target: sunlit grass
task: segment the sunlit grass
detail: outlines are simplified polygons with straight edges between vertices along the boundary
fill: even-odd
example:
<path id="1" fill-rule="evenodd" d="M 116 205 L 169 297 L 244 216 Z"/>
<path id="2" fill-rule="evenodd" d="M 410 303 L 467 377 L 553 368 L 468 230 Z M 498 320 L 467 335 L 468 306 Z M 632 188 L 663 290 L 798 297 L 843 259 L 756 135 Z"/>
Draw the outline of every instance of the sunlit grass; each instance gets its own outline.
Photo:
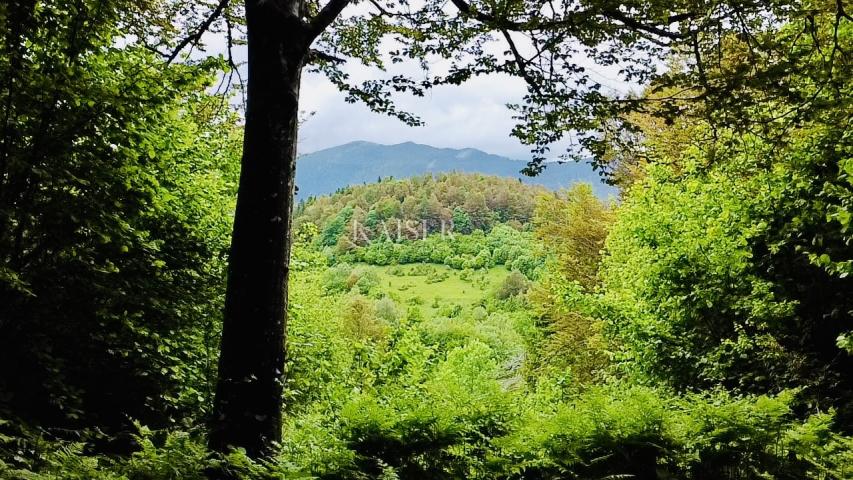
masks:
<path id="1" fill-rule="evenodd" d="M 374 269 L 380 278 L 379 290 L 403 304 L 412 305 L 421 305 L 425 310 L 434 310 L 438 305 L 457 304 L 463 307 L 468 307 L 479 302 L 485 297 L 492 294 L 500 282 L 509 272 L 505 267 L 499 266 L 488 269 L 460 271 L 443 265 L 429 264 L 412 264 L 408 265 L 372 266 L 366 268 Z"/>

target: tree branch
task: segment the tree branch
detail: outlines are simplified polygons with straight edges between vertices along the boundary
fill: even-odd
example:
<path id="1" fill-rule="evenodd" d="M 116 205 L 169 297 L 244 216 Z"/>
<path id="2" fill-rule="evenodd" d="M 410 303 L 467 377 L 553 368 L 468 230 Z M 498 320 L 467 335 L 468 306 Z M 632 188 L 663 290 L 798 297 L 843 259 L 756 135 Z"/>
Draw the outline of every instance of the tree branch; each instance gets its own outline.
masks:
<path id="1" fill-rule="evenodd" d="M 329 62 L 337 64 L 342 64 L 346 62 L 346 60 L 316 49 L 310 49 L 308 53 L 307 61 L 310 63 L 319 62 L 317 61 Z"/>
<path id="2" fill-rule="evenodd" d="M 516 22 L 496 17 L 493 15 L 476 10 L 464 0 L 450 0 L 463 15 L 473 18 L 485 24 L 496 27 L 501 30 L 527 31 L 538 30 L 545 30 L 575 26 L 577 24 L 576 18 L 568 17 L 560 20 L 540 22 Z M 614 10 L 606 10 L 599 13 L 609 19 L 618 21 L 630 29 L 647 33 L 674 40 L 680 40 L 687 37 L 683 34 L 672 32 L 655 25 L 648 25 L 621 12 Z M 668 25 L 693 18 L 693 13 L 671 14 L 666 21 Z M 576 12 L 581 14 L 596 12 Z"/>
<path id="3" fill-rule="evenodd" d="M 844 9 L 843 1 L 841 0 L 836 0 L 836 5 L 837 11 L 836 13 L 838 17 L 844 18 L 848 20 L 853 21 L 853 17 L 846 13 Z"/>
<path id="4" fill-rule="evenodd" d="M 229 0 L 220 0 L 218 4 L 206 19 L 199 26 L 195 32 L 181 40 L 166 60 L 166 64 L 172 63 L 182 50 L 189 45 L 199 42 L 204 33 L 207 32 L 210 27 L 213 23 L 222 13 L 229 3 Z"/>
<path id="5" fill-rule="evenodd" d="M 675 33 L 653 25 L 648 25 L 628 16 L 621 12 L 617 11 L 606 11 L 601 13 L 606 17 L 620 22 L 626 26 L 633 29 L 649 33 L 674 40 L 680 40 L 686 38 L 685 36 L 679 33 Z"/>
<path id="6" fill-rule="evenodd" d="M 509 46 L 510 50 L 513 55 L 520 74 L 532 89 L 541 94 L 540 86 L 530 74 L 527 68 L 527 63 L 517 48 L 511 36 L 507 30 L 503 29 L 501 31 Z"/>
<path id="7" fill-rule="evenodd" d="M 233 54 L 234 39 L 233 38 L 233 26 L 230 18 L 227 13 L 224 16 L 226 24 L 227 54 L 227 58 L 231 72 L 236 74 L 240 83 L 240 90 L 243 109 L 245 110 L 247 106 L 246 93 L 246 86 L 239 68 L 234 59 Z"/>
<path id="8" fill-rule="evenodd" d="M 389 10 L 381 5 L 377 0 L 368 0 L 378 11 L 378 15 L 387 17 L 392 18 L 396 18 L 413 19 L 414 17 L 410 12 L 394 11 Z"/>
<path id="9" fill-rule="evenodd" d="M 332 23 L 350 3 L 351 0 L 330 0 L 320 11 L 316 16 L 310 20 L 308 27 L 308 32 L 312 39 L 315 38 L 322 33 L 325 29 L 329 27 Z"/>
<path id="10" fill-rule="evenodd" d="M 490 24 L 495 22 L 495 18 L 492 16 L 478 11 L 474 11 L 469 4 L 462 0 L 451 0 L 460 12 L 467 16 L 474 18 L 481 22 Z"/>

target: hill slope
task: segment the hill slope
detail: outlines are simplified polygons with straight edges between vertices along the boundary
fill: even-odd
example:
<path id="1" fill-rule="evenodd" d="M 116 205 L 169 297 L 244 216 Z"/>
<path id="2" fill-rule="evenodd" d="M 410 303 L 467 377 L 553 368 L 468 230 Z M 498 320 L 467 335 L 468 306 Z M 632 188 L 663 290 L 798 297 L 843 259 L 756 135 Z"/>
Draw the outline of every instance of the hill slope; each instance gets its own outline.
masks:
<path id="1" fill-rule="evenodd" d="M 295 227 L 297 231 L 304 222 L 311 222 L 324 231 L 324 246 L 334 246 L 340 237 L 352 238 L 354 223 L 366 230 L 362 233 L 371 239 L 380 236 L 389 228 L 393 231 L 398 223 L 415 225 L 429 233 L 439 232 L 453 224 L 457 233 L 469 233 L 476 228 L 488 232 L 498 223 L 510 223 L 521 229 L 532 219 L 536 197 L 550 192 L 540 185 L 528 185 L 511 178 L 469 173 L 428 174 L 399 179 L 384 179 L 383 181 L 343 188 L 331 195 L 316 197 L 300 204 L 296 211 Z"/>
<path id="2" fill-rule="evenodd" d="M 486 153 L 475 149 L 460 149 L 440 148 L 408 142 L 394 145 L 383 145 L 367 142 L 354 142 L 299 156 L 297 161 L 296 182 L 299 189 L 297 198 L 303 200 L 313 196 L 327 195 L 345 186 L 374 182 L 379 178 L 402 178 L 431 173 L 438 173 L 455 171 L 477 173 L 522 179 L 524 183 L 541 185 L 551 189 L 566 188 L 579 181 L 591 183 L 597 195 L 602 198 L 615 193 L 615 189 L 602 183 L 597 173 L 587 164 L 570 163 L 549 165 L 539 176 L 531 178 L 518 173 L 525 166 L 524 162 Z"/>

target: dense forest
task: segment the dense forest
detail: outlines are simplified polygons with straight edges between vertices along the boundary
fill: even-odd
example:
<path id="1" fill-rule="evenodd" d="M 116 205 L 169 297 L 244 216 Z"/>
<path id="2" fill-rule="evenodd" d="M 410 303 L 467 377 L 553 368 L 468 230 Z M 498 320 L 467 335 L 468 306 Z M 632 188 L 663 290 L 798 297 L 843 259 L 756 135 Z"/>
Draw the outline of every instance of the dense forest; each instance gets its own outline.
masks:
<path id="1" fill-rule="evenodd" d="M 0 478 L 106 480 L 325 478 L 329 479 L 853 479 L 853 22 L 845 2 L 635 2 L 623 7 L 605 2 L 462 2 L 370 2 L 375 12 L 342 16 L 350 2 L 277 0 L 215 3 L 16 0 L 0 4 L 0 129 Z M 420 93 L 430 86 L 459 84 L 475 74 L 518 75 L 530 88 L 513 134 L 532 148 L 531 175 L 544 165 L 547 146 L 573 131 L 598 169 L 619 191 L 619 198 L 601 199 L 587 183 L 556 192 L 508 178 L 457 173 L 382 179 L 295 204 L 293 184 L 301 68 L 322 71 L 349 99 L 416 125 L 417 118 L 397 108 L 389 91 Z M 382 68 L 384 56 L 417 64 L 435 56 L 459 62 L 429 85 L 398 76 L 354 85 L 340 65 L 344 57 Z M 627 63 L 622 72 L 643 87 L 625 96 L 602 94 L 571 60 L 580 45 L 599 64 Z M 230 49 L 249 40 L 247 108 L 235 107 L 241 92 L 228 88 L 241 74 Z M 223 55 L 189 55 L 207 33 L 228 38 Z M 483 46 L 495 34 L 508 41 L 507 64 Z M 650 58 L 666 53 L 666 72 L 650 74 Z M 528 33 L 531 49 L 517 47 L 513 33 Z M 388 35 L 401 50 L 378 51 Z"/>
<path id="2" fill-rule="evenodd" d="M 450 173 L 435 176 L 430 175 L 400 179 L 379 179 L 377 183 L 343 188 L 333 195 L 311 199 L 300 204 L 295 213 L 295 228 L 308 221 L 323 229 L 324 246 L 336 245 L 341 232 L 326 231 L 338 223 L 351 229 L 353 223 L 365 226 L 369 240 L 377 237 L 376 227 L 383 223 L 395 225 L 399 222 L 413 224 L 429 233 L 440 232 L 442 225 L 458 233 L 469 233 L 477 229 L 489 232 L 497 223 L 508 223 L 521 230 L 531 221 L 536 197 L 549 191 L 542 187 L 527 185 L 513 179 L 473 174 Z"/>

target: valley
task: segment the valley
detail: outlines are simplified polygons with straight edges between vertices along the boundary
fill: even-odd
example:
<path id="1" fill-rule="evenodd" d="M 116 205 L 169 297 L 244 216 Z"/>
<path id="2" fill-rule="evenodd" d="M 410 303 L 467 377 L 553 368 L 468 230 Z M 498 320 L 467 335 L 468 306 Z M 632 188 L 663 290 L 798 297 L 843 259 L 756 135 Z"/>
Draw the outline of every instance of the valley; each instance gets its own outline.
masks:
<path id="1" fill-rule="evenodd" d="M 13 0 L 0 3 L 0 423 L 0 480 L 853 480 L 853 8 L 848 1 L 543 1 L 162 0 Z"/>

